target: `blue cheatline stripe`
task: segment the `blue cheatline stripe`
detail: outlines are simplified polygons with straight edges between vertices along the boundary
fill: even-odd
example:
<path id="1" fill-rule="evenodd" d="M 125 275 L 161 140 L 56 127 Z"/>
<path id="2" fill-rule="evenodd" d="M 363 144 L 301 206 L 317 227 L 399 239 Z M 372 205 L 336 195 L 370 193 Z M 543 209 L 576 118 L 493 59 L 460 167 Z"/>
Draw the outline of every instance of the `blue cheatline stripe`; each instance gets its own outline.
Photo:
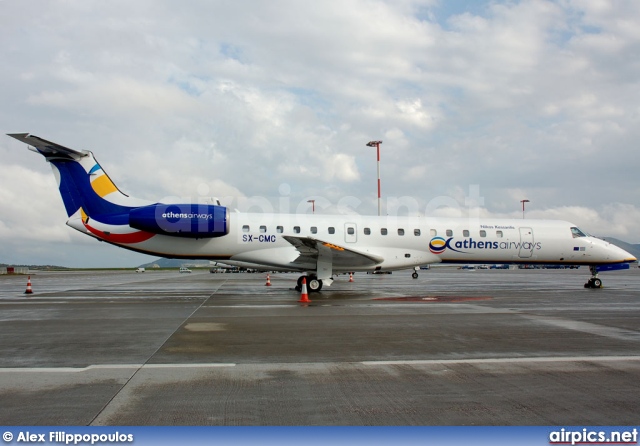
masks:
<path id="1" fill-rule="evenodd" d="M 90 218 L 106 224 L 119 225 L 128 224 L 128 217 L 129 211 L 133 208 L 114 204 L 100 197 L 92 188 L 90 182 L 90 177 L 81 165 L 75 161 L 55 160 L 51 160 L 52 164 L 54 164 L 60 173 L 60 191 L 68 216 L 73 215 L 81 206 L 90 217 Z"/>

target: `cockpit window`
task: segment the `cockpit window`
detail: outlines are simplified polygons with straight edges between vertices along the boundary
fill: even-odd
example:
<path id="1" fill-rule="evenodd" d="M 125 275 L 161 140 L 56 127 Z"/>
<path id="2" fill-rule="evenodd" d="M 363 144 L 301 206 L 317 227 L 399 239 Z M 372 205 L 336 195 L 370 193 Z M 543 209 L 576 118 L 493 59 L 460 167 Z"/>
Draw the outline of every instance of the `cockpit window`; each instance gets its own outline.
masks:
<path id="1" fill-rule="evenodd" d="M 571 227 L 571 230 L 573 238 L 584 237 L 586 237 L 586 234 L 582 232 L 579 228 L 575 227 Z"/>

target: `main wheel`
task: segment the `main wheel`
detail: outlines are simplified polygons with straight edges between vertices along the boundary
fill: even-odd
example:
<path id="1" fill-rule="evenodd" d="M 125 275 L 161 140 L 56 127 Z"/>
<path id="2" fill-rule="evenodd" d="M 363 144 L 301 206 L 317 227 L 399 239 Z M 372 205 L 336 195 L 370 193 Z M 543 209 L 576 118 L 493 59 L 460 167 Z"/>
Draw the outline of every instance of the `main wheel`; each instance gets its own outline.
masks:
<path id="1" fill-rule="evenodd" d="M 595 278 L 594 280 L 593 278 L 592 284 L 593 288 L 601 288 L 602 286 L 602 282 L 599 278 Z"/>
<path id="2" fill-rule="evenodd" d="M 321 290 L 322 288 L 322 281 L 318 279 L 316 278 L 318 277 L 310 277 L 308 280 L 308 288 L 309 292 L 317 292 Z"/>
<path id="3" fill-rule="evenodd" d="M 417 272 L 413 272 L 412 274 L 412 278 L 415 279 L 419 278 L 418 277 L 418 273 Z"/>

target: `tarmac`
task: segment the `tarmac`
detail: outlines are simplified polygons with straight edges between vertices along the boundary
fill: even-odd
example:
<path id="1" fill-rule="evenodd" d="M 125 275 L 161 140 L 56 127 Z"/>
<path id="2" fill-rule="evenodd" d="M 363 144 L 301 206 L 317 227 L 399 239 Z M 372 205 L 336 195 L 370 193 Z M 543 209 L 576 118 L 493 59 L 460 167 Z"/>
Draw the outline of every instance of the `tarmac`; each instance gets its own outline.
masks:
<path id="1" fill-rule="evenodd" d="M 353 284 L 343 275 L 331 286 L 309 296 L 313 302 L 302 305 L 294 288 L 298 274 L 271 273 L 271 287 L 265 286 L 266 274 L 210 274 L 206 269 L 183 275 L 175 271 L 132 271 L 37 272 L 31 278 L 34 294 L 25 295 L 27 276 L 0 276 L 0 425 L 564 425 L 640 425 L 640 268 L 603 274 L 604 289 L 584 289 L 589 270 L 458 270 L 454 268 L 432 268 L 413 281 L 410 270 L 386 275 L 355 274 Z"/>

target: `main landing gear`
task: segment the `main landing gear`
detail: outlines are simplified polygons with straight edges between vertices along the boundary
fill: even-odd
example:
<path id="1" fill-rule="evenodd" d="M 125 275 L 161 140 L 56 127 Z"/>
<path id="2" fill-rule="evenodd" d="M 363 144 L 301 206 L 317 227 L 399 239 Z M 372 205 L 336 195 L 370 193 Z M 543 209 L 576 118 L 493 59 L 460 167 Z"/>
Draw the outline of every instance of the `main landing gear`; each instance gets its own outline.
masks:
<path id="1" fill-rule="evenodd" d="M 296 291 L 300 292 L 302 288 L 302 282 L 303 278 L 306 279 L 306 284 L 308 292 L 318 292 L 321 290 L 323 285 L 322 281 L 313 275 L 309 276 L 300 276 L 297 281 L 297 285 L 295 288 Z"/>
<path id="2" fill-rule="evenodd" d="M 585 288 L 596 288 L 594 289 L 602 288 L 602 281 L 597 276 L 597 267 L 595 266 L 590 266 L 589 268 L 592 275 L 591 277 L 584 285 Z"/>

